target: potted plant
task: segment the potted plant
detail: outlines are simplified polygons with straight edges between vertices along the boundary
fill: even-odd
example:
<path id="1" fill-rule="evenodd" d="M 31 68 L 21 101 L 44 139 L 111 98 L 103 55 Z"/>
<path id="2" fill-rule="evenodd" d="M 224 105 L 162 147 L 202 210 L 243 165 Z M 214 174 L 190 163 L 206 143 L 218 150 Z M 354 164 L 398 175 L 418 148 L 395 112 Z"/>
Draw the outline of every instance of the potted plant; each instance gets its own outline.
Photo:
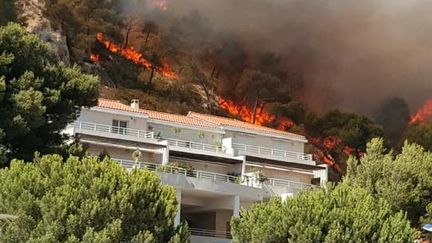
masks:
<path id="1" fill-rule="evenodd" d="M 180 133 L 181 133 L 181 129 L 176 127 L 172 129 L 174 130 L 173 131 L 176 137 L 177 138 L 178 138 Z"/>
<path id="2" fill-rule="evenodd" d="M 199 131 L 197 135 L 198 135 L 198 138 L 200 138 L 202 143 L 203 143 L 203 139 L 204 139 L 206 135 L 204 131 Z"/>
<path id="3" fill-rule="evenodd" d="M 135 162 L 132 168 L 134 169 L 138 169 L 139 167 L 139 160 L 141 156 L 142 155 L 140 150 L 137 148 L 132 154 L 132 158 Z"/>
<path id="4" fill-rule="evenodd" d="M 230 177 L 230 182 L 236 183 L 237 184 L 241 184 L 243 182 L 242 178 L 241 173 L 235 172 L 233 172 L 226 174 L 233 177 Z"/>
<path id="5" fill-rule="evenodd" d="M 258 174 L 258 181 L 262 183 L 266 182 L 268 179 L 269 178 L 265 176 L 262 172 L 263 171 L 258 171 L 257 176 Z"/>

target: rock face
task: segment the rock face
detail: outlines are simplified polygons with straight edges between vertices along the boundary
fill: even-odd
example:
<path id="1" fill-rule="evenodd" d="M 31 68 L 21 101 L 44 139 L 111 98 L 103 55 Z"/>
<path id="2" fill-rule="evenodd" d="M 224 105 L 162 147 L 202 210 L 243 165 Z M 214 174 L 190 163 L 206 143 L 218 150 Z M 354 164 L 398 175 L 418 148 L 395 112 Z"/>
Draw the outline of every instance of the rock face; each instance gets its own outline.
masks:
<path id="1" fill-rule="evenodd" d="M 45 0 L 18 0 L 17 3 L 20 10 L 19 13 L 19 18 L 28 31 L 38 35 L 41 39 L 47 42 L 53 53 L 58 60 L 66 64 L 70 64 L 70 58 L 69 51 L 67 46 L 66 39 L 64 35 L 62 35 L 61 30 L 54 30 L 49 20 L 44 16 L 45 4 Z"/>

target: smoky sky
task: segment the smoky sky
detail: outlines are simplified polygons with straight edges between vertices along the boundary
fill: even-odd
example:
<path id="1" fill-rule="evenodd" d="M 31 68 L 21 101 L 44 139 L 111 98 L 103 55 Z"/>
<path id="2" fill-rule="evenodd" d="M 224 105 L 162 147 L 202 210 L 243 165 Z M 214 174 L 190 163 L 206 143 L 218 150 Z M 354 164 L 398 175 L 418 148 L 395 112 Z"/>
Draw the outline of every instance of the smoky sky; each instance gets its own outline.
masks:
<path id="1" fill-rule="evenodd" d="M 391 97 L 400 97 L 406 100 L 413 111 L 428 99 L 432 98 L 432 1 L 428 0 L 210 0 L 167 0 L 168 13 L 179 17 L 184 16 L 195 10 L 207 18 L 216 31 L 232 33 L 241 40 L 247 49 L 264 52 L 274 52 L 288 59 L 287 65 L 300 69 L 304 78 L 305 85 L 299 97 L 311 107 L 315 109 L 324 110 L 335 108 L 369 114 L 385 100 Z"/>

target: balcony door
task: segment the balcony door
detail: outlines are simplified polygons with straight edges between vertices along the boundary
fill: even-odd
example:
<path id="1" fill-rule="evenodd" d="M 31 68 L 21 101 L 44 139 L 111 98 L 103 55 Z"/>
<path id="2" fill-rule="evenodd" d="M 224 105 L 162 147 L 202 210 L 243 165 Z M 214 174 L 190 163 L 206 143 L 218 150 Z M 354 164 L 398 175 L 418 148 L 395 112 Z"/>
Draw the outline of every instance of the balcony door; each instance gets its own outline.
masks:
<path id="1" fill-rule="evenodd" d="M 127 135 L 127 131 L 128 123 L 127 121 L 117 120 L 113 120 L 112 123 L 112 133 L 122 134 L 123 135 Z"/>

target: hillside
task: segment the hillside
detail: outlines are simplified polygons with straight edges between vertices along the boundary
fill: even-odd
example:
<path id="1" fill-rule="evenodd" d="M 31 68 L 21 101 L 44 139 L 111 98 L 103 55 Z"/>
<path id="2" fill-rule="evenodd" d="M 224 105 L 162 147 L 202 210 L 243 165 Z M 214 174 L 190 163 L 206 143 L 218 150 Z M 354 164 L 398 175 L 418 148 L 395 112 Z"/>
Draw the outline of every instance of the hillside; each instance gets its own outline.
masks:
<path id="1" fill-rule="evenodd" d="M 49 43 L 56 58 L 66 64 L 78 64 L 84 72 L 98 75 L 101 79 L 100 92 L 101 97 L 126 101 L 137 97 L 147 109 L 184 114 L 190 110 L 233 117 L 249 122 L 306 135 L 312 145 L 309 149 L 318 161 L 329 164 L 340 174 L 344 173 L 348 156 L 362 157 L 367 141 L 376 136 L 385 136 L 389 142 L 388 146 L 398 150 L 407 135 L 415 137 L 416 131 L 405 132 L 411 115 L 404 100 L 400 102 L 391 99 L 378 108 L 379 114 L 372 119 L 363 115 L 336 110 L 312 108 L 305 100 L 308 90 L 307 81 L 309 73 L 305 72 L 309 60 L 305 60 L 306 49 L 299 47 L 292 49 L 289 54 L 278 52 L 264 46 L 252 46 L 238 34 L 217 29 L 206 16 L 196 9 L 179 15 L 172 11 L 169 2 L 164 0 L 98 1 L 17 0 L 15 5 L 5 2 L 0 24 L 13 20 L 22 23 L 30 31 L 38 34 Z"/>

